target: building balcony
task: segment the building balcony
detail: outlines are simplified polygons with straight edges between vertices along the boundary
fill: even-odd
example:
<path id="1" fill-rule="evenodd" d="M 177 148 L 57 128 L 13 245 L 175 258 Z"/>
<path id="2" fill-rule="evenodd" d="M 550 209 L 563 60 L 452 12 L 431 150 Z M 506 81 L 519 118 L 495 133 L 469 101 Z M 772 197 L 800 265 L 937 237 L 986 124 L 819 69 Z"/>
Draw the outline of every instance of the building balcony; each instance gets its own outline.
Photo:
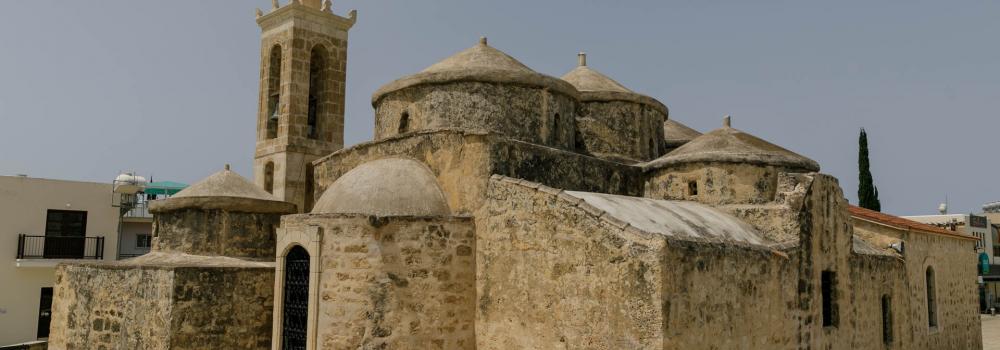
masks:
<path id="1" fill-rule="evenodd" d="M 100 236 L 92 237 L 60 236 L 41 236 L 21 234 L 18 237 L 16 263 L 17 267 L 51 267 L 63 261 L 92 260 L 100 260 L 104 258 L 104 250 L 105 238 Z"/>
<path id="2" fill-rule="evenodd" d="M 124 221 L 152 221 L 153 215 L 149 211 L 148 206 L 148 202 L 145 201 L 134 204 L 136 205 L 123 214 Z"/>

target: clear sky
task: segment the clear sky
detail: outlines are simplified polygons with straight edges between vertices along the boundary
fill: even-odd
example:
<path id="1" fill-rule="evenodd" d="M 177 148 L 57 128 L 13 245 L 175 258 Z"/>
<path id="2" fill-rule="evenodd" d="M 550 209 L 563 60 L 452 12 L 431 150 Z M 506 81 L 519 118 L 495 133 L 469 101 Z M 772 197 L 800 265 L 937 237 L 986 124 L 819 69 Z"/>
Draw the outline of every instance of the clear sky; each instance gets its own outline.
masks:
<path id="1" fill-rule="evenodd" d="M 873 171 L 885 212 L 897 214 L 929 214 L 948 196 L 953 212 L 977 211 L 984 202 L 1000 200 L 996 139 L 1000 129 L 1000 1 L 602 1 L 334 0 L 335 13 L 358 9 L 359 20 L 350 33 L 345 143 L 352 145 L 372 138 L 371 93 L 381 85 L 421 69 L 475 43 L 479 36 L 540 72 L 559 77 L 574 67 L 578 50 L 588 51 L 588 64 L 634 90 L 657 98 L 669 106 L 672 118 L 705 132 L 720 126 L 723 114 L 732 114 L 734 126 L 819 161 L 823 171 L 839 178 L 849 201 L 856 203 L 858 128 L 865 127 L 869 133 Z M 120 171 L 133 170 L 158 180 L 195 181 L 231 163 L 236 171 L 249 177 L 254 145 L 260 51 L 254 8 L 270 9 L 270 1 L 139 1 L 135 0 L 71 1 L 6 1 L 0 14 L 0 174 L 110 182 Z"/>

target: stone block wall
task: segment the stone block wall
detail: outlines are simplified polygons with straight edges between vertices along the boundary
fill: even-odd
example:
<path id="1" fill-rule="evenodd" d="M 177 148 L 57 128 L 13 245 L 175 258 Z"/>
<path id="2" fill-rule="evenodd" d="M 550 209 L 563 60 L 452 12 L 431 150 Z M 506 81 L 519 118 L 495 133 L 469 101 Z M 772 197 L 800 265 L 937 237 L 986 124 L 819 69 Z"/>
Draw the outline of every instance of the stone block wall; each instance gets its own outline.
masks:
<path id="1" fill-rule="evenodd" d="M 580 103 L 577 125 L 582 142 L 577 142 L 589 153 L 602 158 L 615 160 L 628 159 L 639 161 L 650 161 L 662 155 L 664 147 L 663 123 L 667 117 L 656 109 L 641 104 L 628 101 L 588 101 Z"/>
<path id="2" fill-rule="evenodd" d="M 783 170 L 770 166 L 760 166 L 749 164 L 724 163 L 700 164 L 683 164 L 668 168 L 647 170 L 647 178 L 645 186 L 645 196 L 651 198 L 677 200 L 690 200 L 714 205 L 737 204 L 763 204 L 774 200 L 778 184 L 778 174 Z"/>
<path id="3" fill-rule="evenodd" d="M 153 240 L 153 250 L 164 252 L 179 252 L 196 255 L 212 255 L 257 259 L 273 259 L 275 244 L 275 230 L 281 217 L 277 214 L 263 213 L 245 213 L 222 210 L 180 209 L 156 214 L 154 219 Z"/>
<path id="4" fill-rule="evenodd" d="M 474 319 L 475 313 L 475 233 L 472 218 L 392 217 L 381 218 L 356 215 L 309 214 L 284 217 L 282 225 L 282 237 L 298 235 L 309 226 L 318 227 L 321 234 L 318 289 L 315 307 L 317 349 L 343 349 L 350 348 L 383 349 L 475 349 Z"/>
<path id="5" fill-rule="evenodd" d="M 57 267 L 54 304 L 49 348 L 60 350 L 86 349 L 266 349 L 270 347 L 270 335 L 274 273 L 272 268 L 252 268 L 193 266 L 126 266 L 111 264 L 74 264 Z"/>
<path id="6" fill-rule="evenodd" d="M 473 81 L 463 81 L 444 84 L 418 85 L 388 93 L 374 104 L 376 111 L 375 141 L 399 134 L 401 117 L 407 116 L 407 131 L 452 128 L 473 131 L 485 131 L 502 135 L 512 139 L 569 150 L 576 149 L 576 123 L 575 118 L 577 103 L 575 98 L 545 89 L 535 87 Z"/>

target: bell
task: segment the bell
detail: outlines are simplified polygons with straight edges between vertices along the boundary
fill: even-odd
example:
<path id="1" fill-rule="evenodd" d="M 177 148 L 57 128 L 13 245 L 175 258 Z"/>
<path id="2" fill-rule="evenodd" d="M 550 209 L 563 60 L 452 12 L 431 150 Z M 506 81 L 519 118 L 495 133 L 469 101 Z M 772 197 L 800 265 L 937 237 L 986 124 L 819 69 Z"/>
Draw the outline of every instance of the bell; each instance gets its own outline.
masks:
<path id="1" fill-rule="evenodd" d="M 277 121 L 279 118 L 279 111 L 277 107 L 277 105 L 275 109 L 274 107 L 274 112 L 269 118 L 269 120 L 273 121 Z"/>

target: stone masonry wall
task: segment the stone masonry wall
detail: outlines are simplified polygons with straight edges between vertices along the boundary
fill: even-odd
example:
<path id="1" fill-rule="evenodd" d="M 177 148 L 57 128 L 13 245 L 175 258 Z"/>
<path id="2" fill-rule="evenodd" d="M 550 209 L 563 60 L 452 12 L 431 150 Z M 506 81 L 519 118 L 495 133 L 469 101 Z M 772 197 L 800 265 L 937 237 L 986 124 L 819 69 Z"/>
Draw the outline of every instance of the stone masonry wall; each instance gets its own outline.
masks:
<path id="1" fill-rule="evenodd" d="M 418 85 L 390 93 L 381 98 L 375 106 L 376 112 L 375 141 L 399 134 L 400 121 L 404 113 L 408 116 L 407 131 L 453 128 L 474 131 L 486 131 L 499 134 L 517 140 L 569 150 L 576 149 L 576 124 L 575 117 L 577 102 L 573 97 L 534 87 L 493 83 L 467 81 L 429 85 Z"/>
<path id="2" fill-rule="evenodd" d="M 490 184 L 485 214 L 478 222 L 477 267 L 477 349 L 659 349 L 663 343 L 662 267 L 661 256 L 665 241 L 636 232 L 626 232 L 557 197 L 558 191 L 547 187 L 548 193 L 517 184 L 493 180 Z"/>
<path id="3" fill-rule="evenodd" d="M 580 103 L 577 125 L 582 142 L 577 141 L 589 153 L 602 158 L 615 160 L 626 159 L 641 161 L 653 160 L 661 155 L 664 145 L 664 138 L 662 125 L 667 117 L 655 109 L 642 104 L 626 101 L 590 101 Z"/>
<path id="4" fill-rule="evenodd" d="M 280 216 L 276 214 L 244 213 L 219 210 L 181 209 L 157 214 L 154 219 L 154 232 L 153 250 L 165 252 L 180 252 L 197 255 L 216 255 L 242 258 L 261 259 L 273 259 L 275 248 L 275 229 L 279 223 Z"/>
<path id="5" fill-rule="evenodd" d="M 648 171 L 645 189 L 645 196 L 650 198 L 678 200 L 691 200 L 713 205 L 736 204 L 762 204 L 774 200 L 778 182 L 778 175 L 781 171 L 775 167 L 746 164 L 734 164 L 724 163 L 702 164 L 684 164 L 669 168 L 657 169 Z M 692 182 L 697 193 L 692 192 Z"/>
<path id="6" fill-rule="evenodd" d="M 906 300 L 909 306 L 894 311 L 899 318 L 899 326 L 906 348 L 921 349 L 982 349 L 978 309 L 978 295 L 975 270 L 971 267 L 976 257 L 973 247 L 975 241 L 955 238 L 937 234 L 906 230 L 854 218 L 852 222 L 855 232 L 862 236 L 888 237 L 905 242 L 905 285 L 900 288 L 900 300 Z M 938 327 L 930 327 L 928 322 L 926 272 L 928 265 L 935 270 L 938 321 Z"/>
<path id="7" fill-rule="evenodd" d="M 151 349 L 266 349 L 270 347 L 271 320 L 274 273 L 272 268 L 239 268 L 205 267 L 92 265 L 79 264 L 75 265 L 60 265 L 57 269 L 50 342 L 50 349 Z"/>
<path id="8" fill-rule="evenodd" d="M 475 234 L 471 218 L 431 218 L 397 217 L 380 218 L 354 215 L 312 214 L 285 217 L 282 226 L 286 233 L 305 229 L 306 225 L 320 226 L 322 233 L 319 291 L 317 310 L 317 349 L 475 349 L 474 319 L 475 297 Z"/>
<path id="9" fill-rule="evenodd" d="M 458 214 L 472 214 L 482 206 L 485 197 L 487 181 L 492 173 L 527 179 L 565 189 L 629 195 L 640 195 L 642 188 L 641 171 L 636 168 L 575 153 L 511 140 L 494 135 L 481 134 L 450 130 L 438 130 L 410 134 L 357 145 L 333 154 L 316 162 L 317 198 L 338 178 L 361 163 L 392 156 L 409 157 L 425 163 L 434 173 L 445 194 L 452 212 Z"/>
<path id="10" fill-rule="evenodd" d="M 913 349 L 918 348 L 908 322 L 909 318 L 907 311 L 912 307 L 907 290 L 904 261 L 893 257 L 857 254 L 853 254 L 850 259 L 850 280 L 853 287 L 850 298 L 851 317 L 846 320 L 848 324 L 854 331 L 851 342 L 854 349 L 880 349 L 882 343 L 886 349 Z M 883 296 L 888 297 L 889 307 L 888 337 L 885 338 L 882 300 Z"/>
<path id="11" fill-rule="evenodd" d="M 109 350 L 142 349 L 158 350 L 169 349 L 173 287 L 174 270 L 157 268 L 139 269 L 113 268 L 85 265 L 63 265 L 56 267 L 56 275 L 49 342 L 49 350 L 83 350 L 104 348 Z"/>

